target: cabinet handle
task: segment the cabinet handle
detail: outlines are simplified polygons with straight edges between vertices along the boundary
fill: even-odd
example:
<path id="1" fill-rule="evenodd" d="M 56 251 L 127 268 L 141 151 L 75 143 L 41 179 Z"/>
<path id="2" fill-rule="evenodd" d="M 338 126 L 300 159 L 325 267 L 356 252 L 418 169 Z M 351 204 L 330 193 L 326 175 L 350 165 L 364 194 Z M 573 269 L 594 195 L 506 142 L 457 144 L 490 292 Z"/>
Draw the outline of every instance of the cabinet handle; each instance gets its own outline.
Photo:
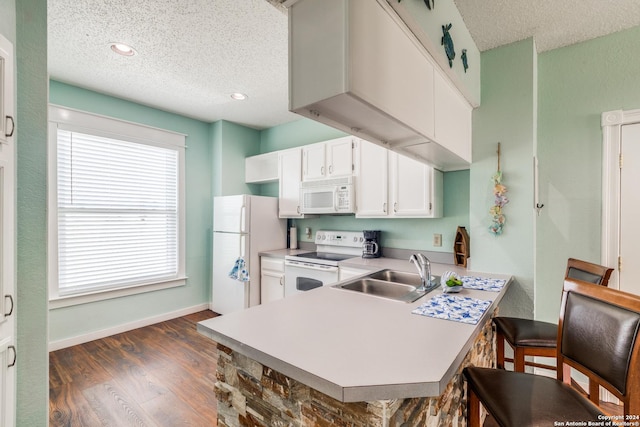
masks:
<path id="1" fill-rule="evenodd" d="M 283 279 L 284 281 L 284 276 L 280 276 L 280 280 L 279 281 L 281 286 L 284 286 L 284 282 Z"/>
<path id="2" fill-rule="evenodd" d="M 329 168 L 329 174 L 332 174 L 333 172 L 333 165 L 330 165 Z"/>
<path id="3" fill-rule="evenodd" d="M 17 358 L 17 353 L 15 347 L 16 346 L 11 345 L 7 347 L 9 348 L 7 349 L 11 349 L 13 353 L 13 359 L 11 363 L 6 366 L 9 368 L 15 366 Z"/>
<path id="4" fill-rule="evenodd" d="M 300 214 L 300 206 L 297 206 L 297 214 Z"/>
<path id="5" fill-rule="evenodd" d="M 396 202 L 394 202 L 394 208 L 393 206 L 394 212 L 397 212 L 398 207 L 398 203 Z"/>
<path id="6" fill-rule="evenodd" d="M 9 120 L 11 123 L 11 131 L 8 133 L 5 132 L 5 137 L 12 137 L 14 133 L 15 128 L 15 124 L 14 120 L 12 116 L 6 116 L 6 120 Z"/>
<path id="7" fill-rule="evenodd" d="M 13 311 L 14 307 L 14 303 L 12 295 L 8 294 L 9 295 L 5 295 L 5 299 L 8 299 L 11 305 L 11 307 L 8 313 L 5 313 L 4 316 L 7 317 L 11 315 Z"/>
<path id="8" fill-rule="evenodd" d="M 387 204 L 385 201 L 383 204 L 383 212 L 386 213 L 387 213 Z"/>
<path id="9" fill-rule="evenodd" d="M 325 169 L 323 165 L 321 168 L 320 174 L 323 175 L 325 174 Z"/>

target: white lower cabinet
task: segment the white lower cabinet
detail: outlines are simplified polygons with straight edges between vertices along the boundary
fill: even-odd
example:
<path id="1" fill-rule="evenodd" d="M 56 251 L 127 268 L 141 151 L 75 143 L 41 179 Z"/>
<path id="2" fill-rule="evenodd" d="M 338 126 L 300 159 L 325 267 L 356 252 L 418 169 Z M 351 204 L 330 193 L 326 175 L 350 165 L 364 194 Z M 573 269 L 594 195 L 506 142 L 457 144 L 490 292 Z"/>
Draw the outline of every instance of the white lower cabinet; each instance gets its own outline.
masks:
<path id="1" fill-rule="evenodd" d="M 410 158 L 388 150 L 363 140 L 357 143 L 356 217 L 360 218 L 379 217 L 406 217 L 437 218 L 442 217 L 443 179 L 442 172 L 422 163 Z"/>
<path id="2" fill-rule="evenodd" d="M 339 279 L 340 281 L 344 280 L 364 274 L 369 272 L 370 270 L 359 269 L 350 267 L 346 267 L 340 266 L 339 269 Z"/>
<path id="3" fill-rule="evenodd" d="M 261 304 L 284 298 L 284 258 L 261 257 Z"/>

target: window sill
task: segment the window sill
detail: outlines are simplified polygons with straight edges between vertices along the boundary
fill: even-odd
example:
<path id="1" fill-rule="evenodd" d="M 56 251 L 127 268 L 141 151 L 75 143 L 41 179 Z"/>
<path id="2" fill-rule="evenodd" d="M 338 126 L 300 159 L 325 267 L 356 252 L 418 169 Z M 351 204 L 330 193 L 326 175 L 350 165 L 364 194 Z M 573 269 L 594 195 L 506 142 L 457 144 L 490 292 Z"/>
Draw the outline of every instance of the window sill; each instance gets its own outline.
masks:
<path id="1" fill-rule="evenodd" d="M 71 306 L 84 304 L 111 299 L 171 288 L 185 286 L 187 277 L 172 279 L 167 281 L 138 284 L 132 286 L 119 288 L 102 290 L 76 295 L 61 296 L 49 299 L 49 309 L 52 310 Z"/>

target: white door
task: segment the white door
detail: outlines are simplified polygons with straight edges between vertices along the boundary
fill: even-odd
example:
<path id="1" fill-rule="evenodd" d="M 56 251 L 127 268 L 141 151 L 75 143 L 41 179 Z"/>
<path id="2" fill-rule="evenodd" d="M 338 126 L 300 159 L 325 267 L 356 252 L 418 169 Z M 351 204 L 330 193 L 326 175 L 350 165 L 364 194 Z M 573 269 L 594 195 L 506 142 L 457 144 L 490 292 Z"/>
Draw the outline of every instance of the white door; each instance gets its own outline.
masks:
<path id="1" fill-rule="evenodd" d="M 220 314 L 225 314 L 243 309 L 249 307 L 249 282 L 243 282 L 229 278 L 229 274 L 234 266 L 237 259 L 242 256 L 245 259 L 247 271 L 249 268 L 249 259 L 248 236 L 243 234 L 223 233 L 214 233 L 213 238 L 212 287 L 211 310 Z"/>
<path id="2" fill-rule="evenodd" d="M 394 216 L 411 217 L 425 217 L 431 215 L 431 168 L 415 160 L 399 154 L 393 153 L 390 157 L 391 195 L 392 204 L 391 208 Z"/>
<path id="3" fill-rule="evenodd" d="M 621 262 L 621 267 L 619 271 L 619 285 L 621 290 L 640 295 L 640 283 L 637 279 L 640 275 L 640 265 L 637 261 L 640 257 L 640 228 L 638 222 L 640 215 L 640 193 L 637 188 L 640 181 L 640 124 L 622 126 L 621 152 L 623 156 L 623 165 L 620 171 L 620 232 L 619 239 L 620 245 L 619 254 Z"/>
<path id="4" fill-rule="evenodd" d="M 0 427 L 11 427 L 15 425 L 15 369 L 16 356 L 15 343 L 15 264 L 15 189 L 14 110 L 13 45 L 0 34 Z"/>
<path id="5" fill-rule="evenodd" d="M 233 196 L 220 196 L 214 198 L 213 227 L 214 232 L 248 233 L 249 231 L 249 201 L 246 195 L 235 195 Z"/>

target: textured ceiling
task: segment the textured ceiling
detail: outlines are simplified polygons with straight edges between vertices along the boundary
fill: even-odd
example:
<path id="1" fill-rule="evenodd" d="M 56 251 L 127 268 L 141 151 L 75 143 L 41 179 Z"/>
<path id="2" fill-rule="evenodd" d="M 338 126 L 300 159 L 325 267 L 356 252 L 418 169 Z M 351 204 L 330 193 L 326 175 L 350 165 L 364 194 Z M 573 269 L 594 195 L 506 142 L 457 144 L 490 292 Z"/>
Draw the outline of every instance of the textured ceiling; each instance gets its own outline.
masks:
<path id="1" fill-rule="evenodd" d="M 478 48 L 483 51 L 534 36 L 538 52 L 550 50 L 584 41 L 640 25 L 640 0 L 535 0 L 493 0 L 489 1 L 467 0 L 454 0 Z"/>
<path id="2" fill-rule="evenodd" d="M 50 75 L 53 79 L 209 122 L 223 119 L 257 128 L 264 128 L 297 119 L 298 115 L 288 112 L 287 17 L 282 7 L 276 7 L 264 0 L 48 0 L 48 65 Z M 126 43 L 137 49 L 137 55 L 130 57 L 119 56 L 110 50 L 109 43 L 115 41 Z M 243 102 L 230 99 L 231 92 L 244 92 L 249 98 Z"/>
<path id="3" fill-rule="evenodd" d="M 48 67 L 53 79 L 208 122 L 224 119 L 259 129 L 266 128 L 298 119 L 298 115 L 288 112 L 287 29 L 286 7 L 296 0 L 48 0 Z M 534 36 L 539 51 L 546 51 L 640 25 L 640 0 L 611 0 L 607 2 L 592 0 L 454 0 L 478 47 L 482 51 Z M 132 45 L 139 53 L 132 57 L 120 57 L 109 49 L 109 43 L 118 41 Z M 250 97 L 245 102 L 230 99 L 231 92 L 244 92 Z"/>

